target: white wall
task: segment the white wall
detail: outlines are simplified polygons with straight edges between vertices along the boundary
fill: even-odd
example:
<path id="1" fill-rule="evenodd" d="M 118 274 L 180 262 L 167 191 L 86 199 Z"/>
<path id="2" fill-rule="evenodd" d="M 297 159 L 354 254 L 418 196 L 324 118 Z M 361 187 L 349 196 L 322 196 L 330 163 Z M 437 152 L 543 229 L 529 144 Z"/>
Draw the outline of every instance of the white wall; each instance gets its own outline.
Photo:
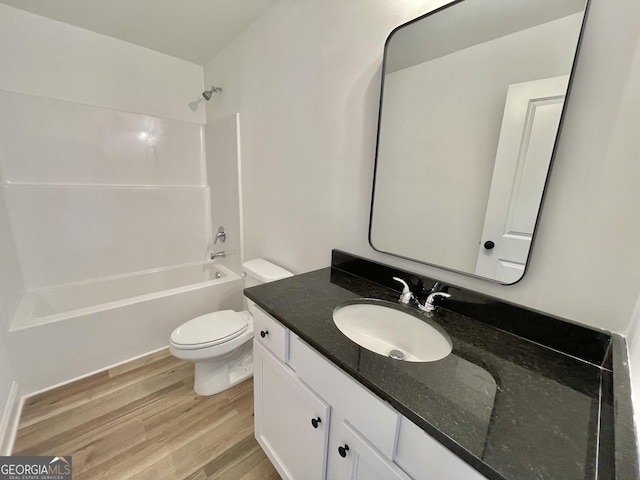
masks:
<path id="1" fill-rule="evenodd" d="M 628 184 L 625 188 L 627 197 L 620 200 L 624 202 L 633 201 L 640 190 L 640 167 L 637 162 L 629 159 L 640 159 L 640 150 L 635 139 L 638 133 L 638 125 L 640 125 L 640 112 L 638 112 L 640 104 L 640 40 L 638 40 L 635 56 L 627 83 L 624 87 L 626 101 L 620 108 L 619 121 L 615 128 L 615 133 L 617 140 L 610 151 L 610 157 L 614 160 L 613 167 L 627 173 L 628 177 L 617 181 L 622 185 Z M 629 359 L 629 366 L 637 438 L 640 425 L 640 295 L 638 295 L 627 333 L 627 343 Z M 609 213 L 613 218 L 621 217 L 618 222 L 623 221 L 625 211 L 614 211 Z M 625 146 L 625 145 L 636 145 L 635 151 Z M 640 253 L 636 248 L 636 252 L 628 252 L 638 257 Z"/>
<path id="2" fill-rule="evenodd" d="M 204 103 L 197 100 L 203 88 L 203 68 L 175 58 L 0 4 L 0 118 L 0 145 L 8 212 L 27 290 L 200 260 L 205 258 L 208 234 L 205 219 L 207 191 L 204 173 L 202 127 L 205 117 Z"/>
<path id="3" fill-rule="evenodd" d="M 395 26 L 430 9 L 436 2 L 408 2 L 319 0 L 309 1 L 281 0 L 234 42 L 205 66 L 205 79 L 220 83 L 226 89 L 209 111 L 210 118 L 240 112 L 242 119 L 243 196 L 246 257 L 265 256 L 298 273 L 329 265 L 330 248 L 338 248 L 415 271 L 570 320 L 624 333 L 640 289 L 640 253 L 636 246 L 640 230 L 640 190 L 637 158 L 640 138 L 626 132 L 625 124 L 639 125 L 640 110 L 633 101 L 631 89 L 637 89 L 630 76 L 640 32 L 640 5 L 634 0 L 621 0 L 614 6 L 604 0 L 592 0 L 574 84 L 529 270 L 522 281 L 513 286 L 498 286 L 374 252 L 367 243 L 370 194 L 372 180 L 382 52 L 386 36 Z"/>
<path id="4" fill-rule="evenodd" d="M 203 108 L 191 109 L 190 104 L 198 102 L 199 94 L 203 89 L 202 68 L 198 65 L 122 41 L 0 4 L 0 63 L 2 70 L 0 77 L 0 88 L 12 91 L 68 100 L 88 104 L 193 122 L 204 123 L 205 117 Z"/>

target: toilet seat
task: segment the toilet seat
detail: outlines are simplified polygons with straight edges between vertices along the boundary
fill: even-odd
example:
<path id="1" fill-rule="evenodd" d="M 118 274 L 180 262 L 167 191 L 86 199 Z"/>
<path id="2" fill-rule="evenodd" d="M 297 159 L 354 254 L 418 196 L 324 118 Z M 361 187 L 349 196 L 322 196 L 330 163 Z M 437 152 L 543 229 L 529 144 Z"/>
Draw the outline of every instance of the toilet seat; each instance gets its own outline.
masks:
<path id="1" fill-rule="evenodd" d="M 224 310 L 206 314 L 195 318 L 185 323 L 174 330 L 171 335 L 170 340 L 171 345 L 177 349 L 190 350 L 201 349 L 221 344 L 229 341 L 243 334 L 248 329 L 248 324 L 247 319 L 237 312 L 232 310 Z"/>

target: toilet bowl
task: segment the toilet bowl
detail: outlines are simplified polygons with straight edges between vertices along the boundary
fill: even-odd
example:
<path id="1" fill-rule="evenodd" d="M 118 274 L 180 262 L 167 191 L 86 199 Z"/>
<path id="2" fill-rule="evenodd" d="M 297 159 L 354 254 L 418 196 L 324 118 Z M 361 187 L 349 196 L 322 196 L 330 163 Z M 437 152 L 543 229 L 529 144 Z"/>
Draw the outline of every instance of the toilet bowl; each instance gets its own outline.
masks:
<path id="1" fill-rule="evenodd" d="M 174 330 L 170 337 L 170 351 L 175 357 L 195 363 L 194 386 L 196 393 L 206 396 L 215 394 L 227 389 L 251 376 L 253 372 L 253 354 L 252 350 L 253 326 L 253 319 L 250 311 L 223 310 L 202 315 L 186 322 Z M 263 259 L 256 259 L 243 263 L 243 269 L 246 273 L 246 287 L 290 277 L 292 273 Z"/>

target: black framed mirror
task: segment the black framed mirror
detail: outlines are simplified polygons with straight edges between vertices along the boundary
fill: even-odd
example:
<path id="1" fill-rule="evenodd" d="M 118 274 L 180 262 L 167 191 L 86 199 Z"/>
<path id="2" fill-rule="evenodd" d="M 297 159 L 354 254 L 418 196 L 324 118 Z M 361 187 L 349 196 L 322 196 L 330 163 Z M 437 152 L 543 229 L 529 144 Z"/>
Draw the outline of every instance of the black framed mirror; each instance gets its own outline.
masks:
<path id="1" fill-rule="evenodd" d="M 588 0 L 456 0 L 396 28 L 388 37 L 384 53 L 376 161 L 368 241 L 378 251 L 507 285 L 520 281 L 526 269 L 569 90 Z"/>

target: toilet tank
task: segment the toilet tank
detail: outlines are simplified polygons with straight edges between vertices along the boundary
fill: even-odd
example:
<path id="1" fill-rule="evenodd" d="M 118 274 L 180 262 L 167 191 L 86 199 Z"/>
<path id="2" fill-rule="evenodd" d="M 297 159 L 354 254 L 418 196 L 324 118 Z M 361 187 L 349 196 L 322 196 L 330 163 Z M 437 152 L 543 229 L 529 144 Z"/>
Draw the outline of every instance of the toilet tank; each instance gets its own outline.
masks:
<path id="1" fill-rule="evenodd" d="M 263 259 L 253 259 L 242 264 L 243 270 L 247 275 L 245 281 L 245 288 L 286 278 L 293 276 L 293 274 L 281 267 Z"/>

